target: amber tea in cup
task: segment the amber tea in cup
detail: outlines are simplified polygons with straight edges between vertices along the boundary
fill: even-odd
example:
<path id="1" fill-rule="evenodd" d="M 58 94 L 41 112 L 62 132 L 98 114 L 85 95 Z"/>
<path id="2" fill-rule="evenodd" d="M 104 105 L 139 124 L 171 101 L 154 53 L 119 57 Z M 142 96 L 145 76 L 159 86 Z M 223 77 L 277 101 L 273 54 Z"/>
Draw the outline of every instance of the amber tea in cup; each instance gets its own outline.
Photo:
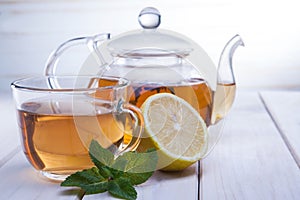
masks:
<path id="1" fill-rule="evenodd" d="M 127 103 L 128 80 L 122 78 L 108 77 L 101 78 L 93 77 L 81 77 L 61 76 L 59 77 L 45 77 L 29 78 L 16 81 L 12 83 L 12 88 L 17 109 L 18 117 L 18 123 L 22 137 L 23 149 L 25 154 L 31 165 L 45 176 L 51 179 L 58 180 L 62 180 L 68 175 L 76 171 L 92 167 L 93 163 L 90 160 L 88 153 L 88 148 L 92 139 L 96 140 L 101 146 L 110 150 L 116 155 L 125 151 L 134 150 L 137 146 L 140 140 L 139 136 L 143 128 L 143 118 L 138 108 Z M 105 86 L 99 83 L 105 81 Z"/>

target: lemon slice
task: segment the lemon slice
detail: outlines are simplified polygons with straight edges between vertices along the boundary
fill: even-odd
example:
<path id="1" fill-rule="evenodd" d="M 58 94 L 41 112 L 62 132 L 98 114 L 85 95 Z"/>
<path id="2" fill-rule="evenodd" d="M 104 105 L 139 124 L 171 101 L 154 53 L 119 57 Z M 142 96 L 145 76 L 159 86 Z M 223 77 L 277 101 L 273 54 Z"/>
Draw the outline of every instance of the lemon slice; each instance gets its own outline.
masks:
<path id="1" fill-rule="evenodd" d="M 137 151 L 144 151 L 149 148 L 153 147 L 157 149 L 159 159 L 157 168 L 166 171 L 175 171 L 184 169 L 201 159 L 205 154 L 207 150 L 207 128 L 205 122 L 197 111 L 188 103 L 184 100 L 172 94 L 162 93 L 153 95 L 146 99 L 141 108 L 145 122 L 145 131 Z"/>

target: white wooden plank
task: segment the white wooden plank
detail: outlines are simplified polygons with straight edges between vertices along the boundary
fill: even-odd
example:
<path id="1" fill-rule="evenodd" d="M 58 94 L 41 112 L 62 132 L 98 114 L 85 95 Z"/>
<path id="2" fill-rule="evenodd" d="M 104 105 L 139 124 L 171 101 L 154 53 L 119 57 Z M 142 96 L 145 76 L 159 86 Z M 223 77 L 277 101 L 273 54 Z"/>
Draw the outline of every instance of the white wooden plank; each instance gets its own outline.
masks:
<path id="1" fill-rule="evenodd" d="M 198 197 L 198 191 L 197 184 L 198 186 L 197 169 L 197 164 L 196 164 L 180 172 L 167 173 L 167 172 L 156 171 L 152 177 L 146 182 L 136 187 L 137 192 L 138 196 L 137 200 L 166 200 L 164 199 L 181 200 L 185 199 L 188 200 L 196 200 Z M 113 198 L 106 192 L 106 193 L 91 195 L 85 195 L 83 199 L 86 200 L 94 200 L 98 199 L 109 200 Z"/>
<path id="2" fill-rule="evenodd" d="M 81 194 L 79 190 L 67 190 L 59 186 L 59 183 L 51 182 L 40 177 L 40 176 L 29 164 L 26 160 L 25 157 L 20 150 L 10 161 L 0 168 L 0 175 L 1 179 L 0 184 L 1 191 L 0 195 L 0 199 L 13 200 L 17 200 L 22 199 L 27 200 L 38 199 L 49 200 L 58 199 L 62 200 L 79 199 Z"/>
<path id="3" fill-rule="evenodd" d="M 11 96 L 4 92 L 3 93 L 0 91 L 0 127 L 1 127 L 0 132 L 0 167 L 18 150 L 20 149 L 20 138 L 17 126 L 16 116 L 16 112 L 14 106 Z"/>
<path id="4" fill-rule="evenodd" d="M 261 95 L 266 106 L 272 117 L 278 126 L 279 131 L 289 148 L 300 169 L 300 109 L 300 91 L 274 91 L 272 92 L 262 92 Z"/>
<path id="5" fill-rule="evenodd" d="M 207 200 L 216 199 L 221 200 L 225 199 L 262 200 L 280 200 L 284 199 L 295 200 L 300 198 L 300 172 L 298 167 L 272 121 L 270 117 L 267 113 L 257 93 L 239 93 L 235 102 L 234 108 L 227 117 L 222 137 L 214 150 L 202 163 L 201 192 L 201 200 Z"/>

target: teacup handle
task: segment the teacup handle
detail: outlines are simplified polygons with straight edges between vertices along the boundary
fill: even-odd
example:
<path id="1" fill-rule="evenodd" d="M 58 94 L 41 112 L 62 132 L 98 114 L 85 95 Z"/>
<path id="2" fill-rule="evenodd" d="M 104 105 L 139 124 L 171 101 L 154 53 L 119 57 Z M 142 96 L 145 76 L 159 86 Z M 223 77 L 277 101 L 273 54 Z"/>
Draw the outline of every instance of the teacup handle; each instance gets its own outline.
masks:
<path id="1" fill-rule="evenodd" d="M 134 151 L 138 146 L 140 142 L 142 133 L 144 129 L 144 118 L 139 108 L 131 104 L 127 103 L 128 104 L 123 104 L 121 103 L 119 107 L 118 105 L 117 112 L 123 112 L 128 113 L 131 117 L 134 123 L 131 138 L 129 144 L 124 144 L 124 140 L 120 148 L 117 149 L 114 153 L 115 157 L 117 157 L 122 154 L 129 151 Z"/>
<path id="2" fill-rule="evenodd" d="M 51 53 L 46 63 L 45 68 L 45 75 L 49 76 L 53 76 L 57 75 L 56 72 L 57 66 L 59 59 L 64 52 L 71 47 L 72 47 L 85 44 L 86 45 L 87 45 L 90 50 L 95 58 L 100 67 L 101 66 L 105 64 L 105 61 L 98 49 L 97 46 L 99 43 L 104 41 L 110 39 L 110 34 L 108 33 L 101 33 L 103 34 L 99 34 L 92 36 L 75 38 L 68 40 L 60 45 L 58 48 Z"/>

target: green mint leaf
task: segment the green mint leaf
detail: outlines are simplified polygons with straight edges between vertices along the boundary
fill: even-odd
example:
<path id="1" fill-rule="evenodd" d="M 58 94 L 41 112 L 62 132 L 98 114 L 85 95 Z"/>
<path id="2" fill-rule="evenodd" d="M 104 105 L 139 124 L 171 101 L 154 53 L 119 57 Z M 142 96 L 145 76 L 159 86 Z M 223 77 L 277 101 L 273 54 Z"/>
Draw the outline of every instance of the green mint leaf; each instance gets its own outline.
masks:
<path id="1" fill-rule="evenodd" d="M 101 168 L 103 166 L 111 166 L 114 160 L 114 155 L 108 150 L 104 148 L 102 148 L 98 142 L 94 140 L 92 140 L 89 149 L 89 154 L 92 161 L 98 168 Z"/>
<path id="2" fill-rule="evenodd" d="M 110 168 L 110 171 L 112 175 L 111 177 L 113 178 L 117 178 L 122 177 L 124 176 L 124 172 L 116 169 L 114 168 Z"/>
<path id="3" fill-rule="evenodd" d="M 100 175 L 98 168 L 94 167 L 92 168 L 77 172 L 67 177 L 66 180 L 61 183 L 61 186 L 73 186 L 80 187 L 85 190 L 86 194 L 90 194 L 101 193 L 107 191 L 107 181 L 104 177 Z"/>
<path id="4" fill-rule="evenodd" d="M 137 193 L 132 185 L 137 185 L 143 183 L 151 177 L 156 168 L 158 157 L 157 153 L 155 149 L 151 149 L 144 153 L 127 152 L 115 159 L 113 154 L 108 150 L 101 147 L 97 141 L 92 140 L 89 150 L 89 154 L 91 159 L 96 166 L 92 168 L 77 172 L 67 177 L 65 181 L 61 183 L 61 186 L 74 186 L 82 188 L 88 194 L 101 193 L 107 191 L 113 196 L 130 200 L 133 200 L 137 198 Z"/>
<path id="5" fill-rule="evenodd" d="M 131 184 L 130 181 L 125 178 L 121 177 L 119 178 L 108 182 L 108 192 L 114 196 L 116 197 L 125 199 L 130 200 L 135 200 L 137 197 L 137 193 L 135 189 Z"/>
<path id="6" fill-rule="evenodd" d="M 112 168 L 122 171 L 126 172 L 137 173 L 141 173 L 155 171 L 158 159 L 158 157 L 157 152 L 151 149 L 144 153 L 131 152 L 127 152 L 122 155 L 118 157 L 117 157 L 112 166 Z"/>
<path id="7" fill-rule="evenodd" d="M 145 182 L 152 176 L 154 172 L 146 172 L 144 173 L 125 173 L 124 172 L 123 177 L 128 179 L 132 185 L 137 185 L 141 184 Z"/>
<path id="8" fill-rule="evenodd" d="M 114 174 L 115 178 L 120 176 L 125 177 L 130 180 L 131 184 L 133 185 L 137 185 L 142 183 L 148 180 L 156 169 L 158 158 L 157 151 L 156 153 L 155 149 L 151 149 L 144 153 L 128 152 L 127 152 L 117 158 L 113 164 L 113 168 L 123 172 L 123 173 L 118 175 Z"/>
<path id="9" fill-rule="evenodd" d="M 106 166 L 100 166 L 99 168 L 98 166 L 99 172 L 104 178 L 108 179 L 113 177 L 113 175 L 110 168 Z"/>
<path id="10" fill-rule="evenodd" d="M 85 194 L 94 194 L 106 192 L 108 187 L 108 183 L 110 182 L 107 181 L 103 181 L 105 182 L 99 182 L 87 185 L 82 185 L 81 187 L 84 191 L 85 189 Z"/>

